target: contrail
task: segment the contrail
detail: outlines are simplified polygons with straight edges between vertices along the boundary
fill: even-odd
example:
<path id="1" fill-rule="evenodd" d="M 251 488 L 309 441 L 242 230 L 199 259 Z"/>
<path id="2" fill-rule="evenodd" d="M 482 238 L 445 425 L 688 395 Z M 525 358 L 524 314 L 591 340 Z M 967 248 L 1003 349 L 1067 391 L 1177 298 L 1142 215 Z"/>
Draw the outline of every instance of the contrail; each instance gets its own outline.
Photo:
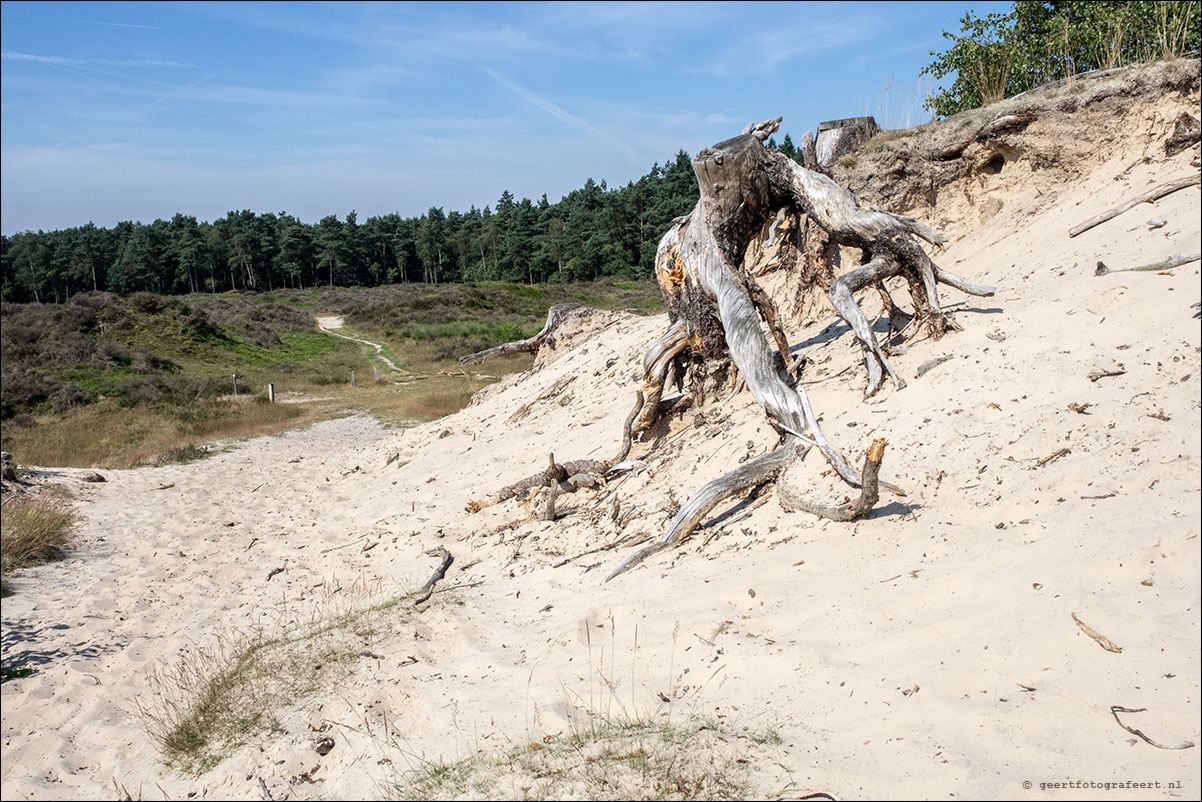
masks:
<path id="1" fill-rule="evenodd" d="M 138 108 L 130 111 L 142 111 L 150 108 L 177 96 L 217 76 L 219 73 L 216 72 L 208 76 L 158 99 L 144 106 Z M 108 121 L 88 131 L 82 132 L 59 142 L 54 146 L 57 148 L 77 139 L 93 134 L 124 118 L 122 116 Z"/>
<path id="2" fill-rule="evenodd" d="M 584 119 L 570 113 L 553 102 L 507 80 L 490 69 L 482 68 L 483 71 L 503 86 L 529 103 L 545 111 L 554 117 L 593 136 L 607 140 L 616 145 L 634 160 L 638 160 L 642 157 L 634 148 L 613 136 L 602 131 Z"/>

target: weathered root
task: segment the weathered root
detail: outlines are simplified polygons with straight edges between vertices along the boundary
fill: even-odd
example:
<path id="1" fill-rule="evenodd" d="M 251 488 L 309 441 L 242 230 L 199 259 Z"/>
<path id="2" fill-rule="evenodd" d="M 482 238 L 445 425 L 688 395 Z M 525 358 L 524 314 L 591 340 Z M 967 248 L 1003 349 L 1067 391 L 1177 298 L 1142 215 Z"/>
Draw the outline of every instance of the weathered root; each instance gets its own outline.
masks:
<path id="1" fill-rule="evenodd" d="M 831 506 L 808 500 L 781 481 L 778 485 L 778 493 L 782 507 L 789 512 L 800 510 L 811 513 L 820 517 L 842 522 L 851 521 L 868 514 L 879 500 L 878 480 L 880 467 L 886 443 L 885 439 L 876 439 L 871 445 L 867 452 L 862 473 L 861 494 L 856 500 L 839 505 Z"/>
<path id="2" fill-rule="evenodd" d="M 852 293 L 890 277 L 902 276 L 909 285 L 916 320 L 935 340 L 956 323 L 941 309 L 936 284 L 943 283 L 973 295 L 993 295 L 994 288 L 962 279 L 938 268 L 912 237 L 917 237 L 939 247 L 947 241 L 931 227 L 912 217 L 888 212 L 875 208 L 861 208 L 853 194 L 826 176 L 804 168 L 777 152 L 766 152 L 765 157 L 770 163 L 770 179 L 779 193 L 791 195 L 796 203 L 839 244 L 861 248 L 866 255 L 866 264 L 835 279 L 830 288 L 830 298 L 842 317 L 852 328 L 864 349 L 869 379 L 866 396 L 875 395 L 887 374 L 899 389 L 905 385 L 887 362 L 863 312 L 855 302 Z"/>
<path id="3" fill-rule="evenodd" d="M 478 352 L 461 357 L 459 361 L 463 364 L 470 362 L 484 361 L 487 357 L 518 353 L 529 353 L 536 354 L 542 345 L 552 338 L 555 330 L 565 321 L 569 312 L 583 306 L 578 303 L 570 302 L 551 306 L 548 311 L 546 323 L 541 331 L 532 337 L 522 340 L 506 343 Z"/>
<path id="4" fill-rule="evenodd" d="M 593 460 L 576 460 L 556 464 L 554 469 L 549 468 L 505 487 L 497 493 L 477 501 L 467 503 L 466 510 L 471 513 L 479 512 L 483 508 L 503 502 L 515 497 L 524 497 L 536 488 L 548 486 L 551 481 L 561 484 L 570 483 L 570 487 L 560 487 L 561 491 L 570 492 L 580 486 L 584 486 L 584 480 L 575 481 L 579 475 L 593 476 L 598 475 L 603 476 L 610 467 L 609 463 Z"/>
<path id="5" fill-rule="evenodd" d="M 691 342 L 683 320 L 677 320 L 648 350 L 644 356 L 643 362 L 644 382 L 639 391 L 641 395 L 641 406 L 630 428 L 630 436 L 634 438 L 652 426 L 658 417 L 660 402 L 667 379 L 674 360 Z"/>
<path id="6" fill-rule="evenodd" d="M 631 569 L 653 554 L 676 545 L 694 531 L 709 511 L 724 499 L 776 477 L 796 455 L 796 442 L 790 438 L 785 444 L 740 466 L 721 477 L 706 484 L 684 504 L 676 514 L 664 535 L 650 545 L 630 556 L 609 574 L 607 581 Z"/>
<path id="7" fill-rule="evenodd" d="M 454 561 L 454 556 L 445 548 L 440 546 L 427 554 L 441 557 L 440 564 L 431 577 L 418 591 L 413 602 L 415 608 L 426 601 L 432 596 L 434 585 L 445 577 L 446 571 Z"/>

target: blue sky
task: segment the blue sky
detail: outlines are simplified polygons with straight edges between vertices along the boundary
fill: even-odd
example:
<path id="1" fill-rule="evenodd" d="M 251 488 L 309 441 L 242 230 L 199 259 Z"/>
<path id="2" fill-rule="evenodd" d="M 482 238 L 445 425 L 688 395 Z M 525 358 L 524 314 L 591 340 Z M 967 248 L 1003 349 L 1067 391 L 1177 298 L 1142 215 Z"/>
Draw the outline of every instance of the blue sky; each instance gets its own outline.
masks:
<path id="1" fill-rule="evenodd" d="M 822 120 L 870 113 L 891 128 L 929 120 L 920 103 L 933 84 L 917 75 L 964 12 L 1004 11 L 1010 3 L 401 3 L 6 3 L 0 5 L 0 196 L 3 233 L 171 217 L 177 210 L 209 221 L 231 210 L 287 211 L 308 222 L 355 209 L 361 219 L 394 211 L 415 217 L 431 206 L 462 210 L 493 204 L 506 188 L 519 197 L 558 199 L 590 178 L 621 186 L 684 149 L 689 153 L 738 133 L 745 123 L 779 115 L 795 139 Z"/>

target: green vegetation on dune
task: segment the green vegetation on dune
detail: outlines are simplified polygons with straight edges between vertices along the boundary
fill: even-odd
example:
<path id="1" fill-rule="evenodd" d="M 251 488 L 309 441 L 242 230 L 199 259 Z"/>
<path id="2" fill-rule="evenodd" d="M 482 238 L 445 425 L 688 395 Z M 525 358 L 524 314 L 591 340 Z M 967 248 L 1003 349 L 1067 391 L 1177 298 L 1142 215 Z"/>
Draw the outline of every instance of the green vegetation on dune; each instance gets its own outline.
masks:
<path id="1" fill-rule="evenodd" d="M 550 305 L 576 299 L 597 307 L 657 311 L 662 307 L 659 291 L 651 281 L 612 281 L 532 287 L 495 282 L 454 285 L 406 285 L 164 297 L 139 292 L 124 299 L 110 293 L 84 293 L 63 304 L 3 304 L 0 338 L 3 378 L 0 388 L 0 429 L 5 447 L 25 463 L 116 467 L 175 460 L 211 439 L 279 431 L 352 409 L 365 409 L 388 423 L 435 418 L 460 409 L 484 380 L 459 372 L 458 356 L 538 332 Z M 343 333 L 383 345 L 382 355 L 406 371 L 402 385 L 389 380 L 390 370 L 369 345 L 317 331 L 316 315 L 340 315 L 347 324 Z M 526 367 L 530 360 L 522 356 L 491 362 L 486 372 L 492 376 Z M 269 382 L 279 397 L 321 399 L 305 405 L 264 403 Z M 375 385 L 373 367 L 381 370 L 382 384 Z"/>
<path id="2" fill-rule="evenodd" d="M 921 71 L 937 79 L 955 75 L 951 85 L 928 97 L 924 105 L 942 117 L 988 105 L 1057 80 L 1069 80 L 1082 73 L 1145 62 L 1197 56 L 1202 45 L 1202 7 L 1193 0 L 1071 0 L 1051 3 L 1040 0 L 1018 0 L 1007 13 L 989 13 L 980 18 L 970 11 L 962 18 L 960 34 L 942 33 L 951 46 L 942 52 L 930 51 L 935 60 Z"/>

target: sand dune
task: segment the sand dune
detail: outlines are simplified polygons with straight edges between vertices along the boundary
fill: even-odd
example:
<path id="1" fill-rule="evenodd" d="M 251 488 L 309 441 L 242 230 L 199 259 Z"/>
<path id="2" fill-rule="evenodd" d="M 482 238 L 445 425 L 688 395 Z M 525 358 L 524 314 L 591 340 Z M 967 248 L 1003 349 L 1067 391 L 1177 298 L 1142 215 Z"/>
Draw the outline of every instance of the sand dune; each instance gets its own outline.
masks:
<path id="1" fill-rule="evenodd" d="M 1041 789 L 1041 782 L 1161 782 L 1160 788 L 1106 790 L 1106 798 L 1200 797 L 1198 749 L 1160 750 L 1119 726 L 1111 706 L 1146 709 L 1119 718 L 1163 745 L 1199 744 L 1201 383 L 1199 262 L 1159 273 L 1093 274 L 1096 261 L 1123 268 L 1200 250 L 1199 191 L 1189 188 L 1070 239 L 1069 227 L 1154 185 L 1196 171 L 1197 145 L 1174 157 L 1125 141 L 1054 184 L 1019 159 L 1010 174 L 972 178 L 974 195 L 1004 198 L 1004 211 L 984 221 L 958 216 L 939 264 L 999 289 L 989 300 L 946 293 L 964 330 L 938 342 L 918 341 L 893 362 L 910 386 L 864 402 L 859 353 L 845 327 L 825 319 L 792 334 L 814 367 L 808 390 L 828 436 L 845 454 L 859 455 L 874 436 L 888 439 L 883 475 L 907 489 L 865 520 L 842 525 L 782 511 L 774 497 L 742 517 L 742 508 L 609 584 L 601 580 L 632 546 L 573 557 L 626 536 L 660 534 L 673 509 L 704 483 L 776 442 L 747 392 L 674 420 L 656 447 L 635 446 L 648 470 L 562 498 L 560 521 L 537 521 L 514 499 L 469 515 L 464 505 L 543 468 L 549 451 L 561 459 L 606 458 L 615 451 L 644 349 L 667 325 L 666 318 L 600 313 L 526 374 L 505 378 L 456 415 L 403 431 L 351 416 L 278 437 L 242 442 L 193 465 L 106 472 L 106 484 L 85 485 L 64 469 L 86 522 L 68 560 L 26 572 L 3 606 L 3 658 L 38 670 L 2 685 L 4 798 L 111 798 L 119 787 L 144 798 L 359 798 L 378 795 L 407 768 L 497 752 L 571 731 L 573 716 L 622 708 L 648 719 L 706 717 L 732 732 L 761 794 L 791 797 L 822 791 L 840 798 L 1096 798 L 1089 788 Z M 427 610 L 379 609 L 351 649 L 357 657 L 275 711 L 276 722 L 197 777 L 168 768 L 136 708 L 154 701 L 149 673 L 235 632 L 274 631 L 396 597 L 424 583 L 444 546 L 456 559 Z M 834 498 L 843 493 L 813 454 L 783 479 Z M 1144 111 L 1156 119 L 1128 136 L 1159 142 L 1175 108 L 1196 96 Z M 502 773 L 491 795 L 522 796 L 535 781 Z M 1122 649 L 1109 652 L 1077 625 L 1073 615 Z M 917 378 L 918 365 L 944 354 L 953 359 Z M 780 743 L 756 743 L 752 733 L 777 732 Z M 324 757 L 313 749 L 321 736 L 335 741 Z"/>

